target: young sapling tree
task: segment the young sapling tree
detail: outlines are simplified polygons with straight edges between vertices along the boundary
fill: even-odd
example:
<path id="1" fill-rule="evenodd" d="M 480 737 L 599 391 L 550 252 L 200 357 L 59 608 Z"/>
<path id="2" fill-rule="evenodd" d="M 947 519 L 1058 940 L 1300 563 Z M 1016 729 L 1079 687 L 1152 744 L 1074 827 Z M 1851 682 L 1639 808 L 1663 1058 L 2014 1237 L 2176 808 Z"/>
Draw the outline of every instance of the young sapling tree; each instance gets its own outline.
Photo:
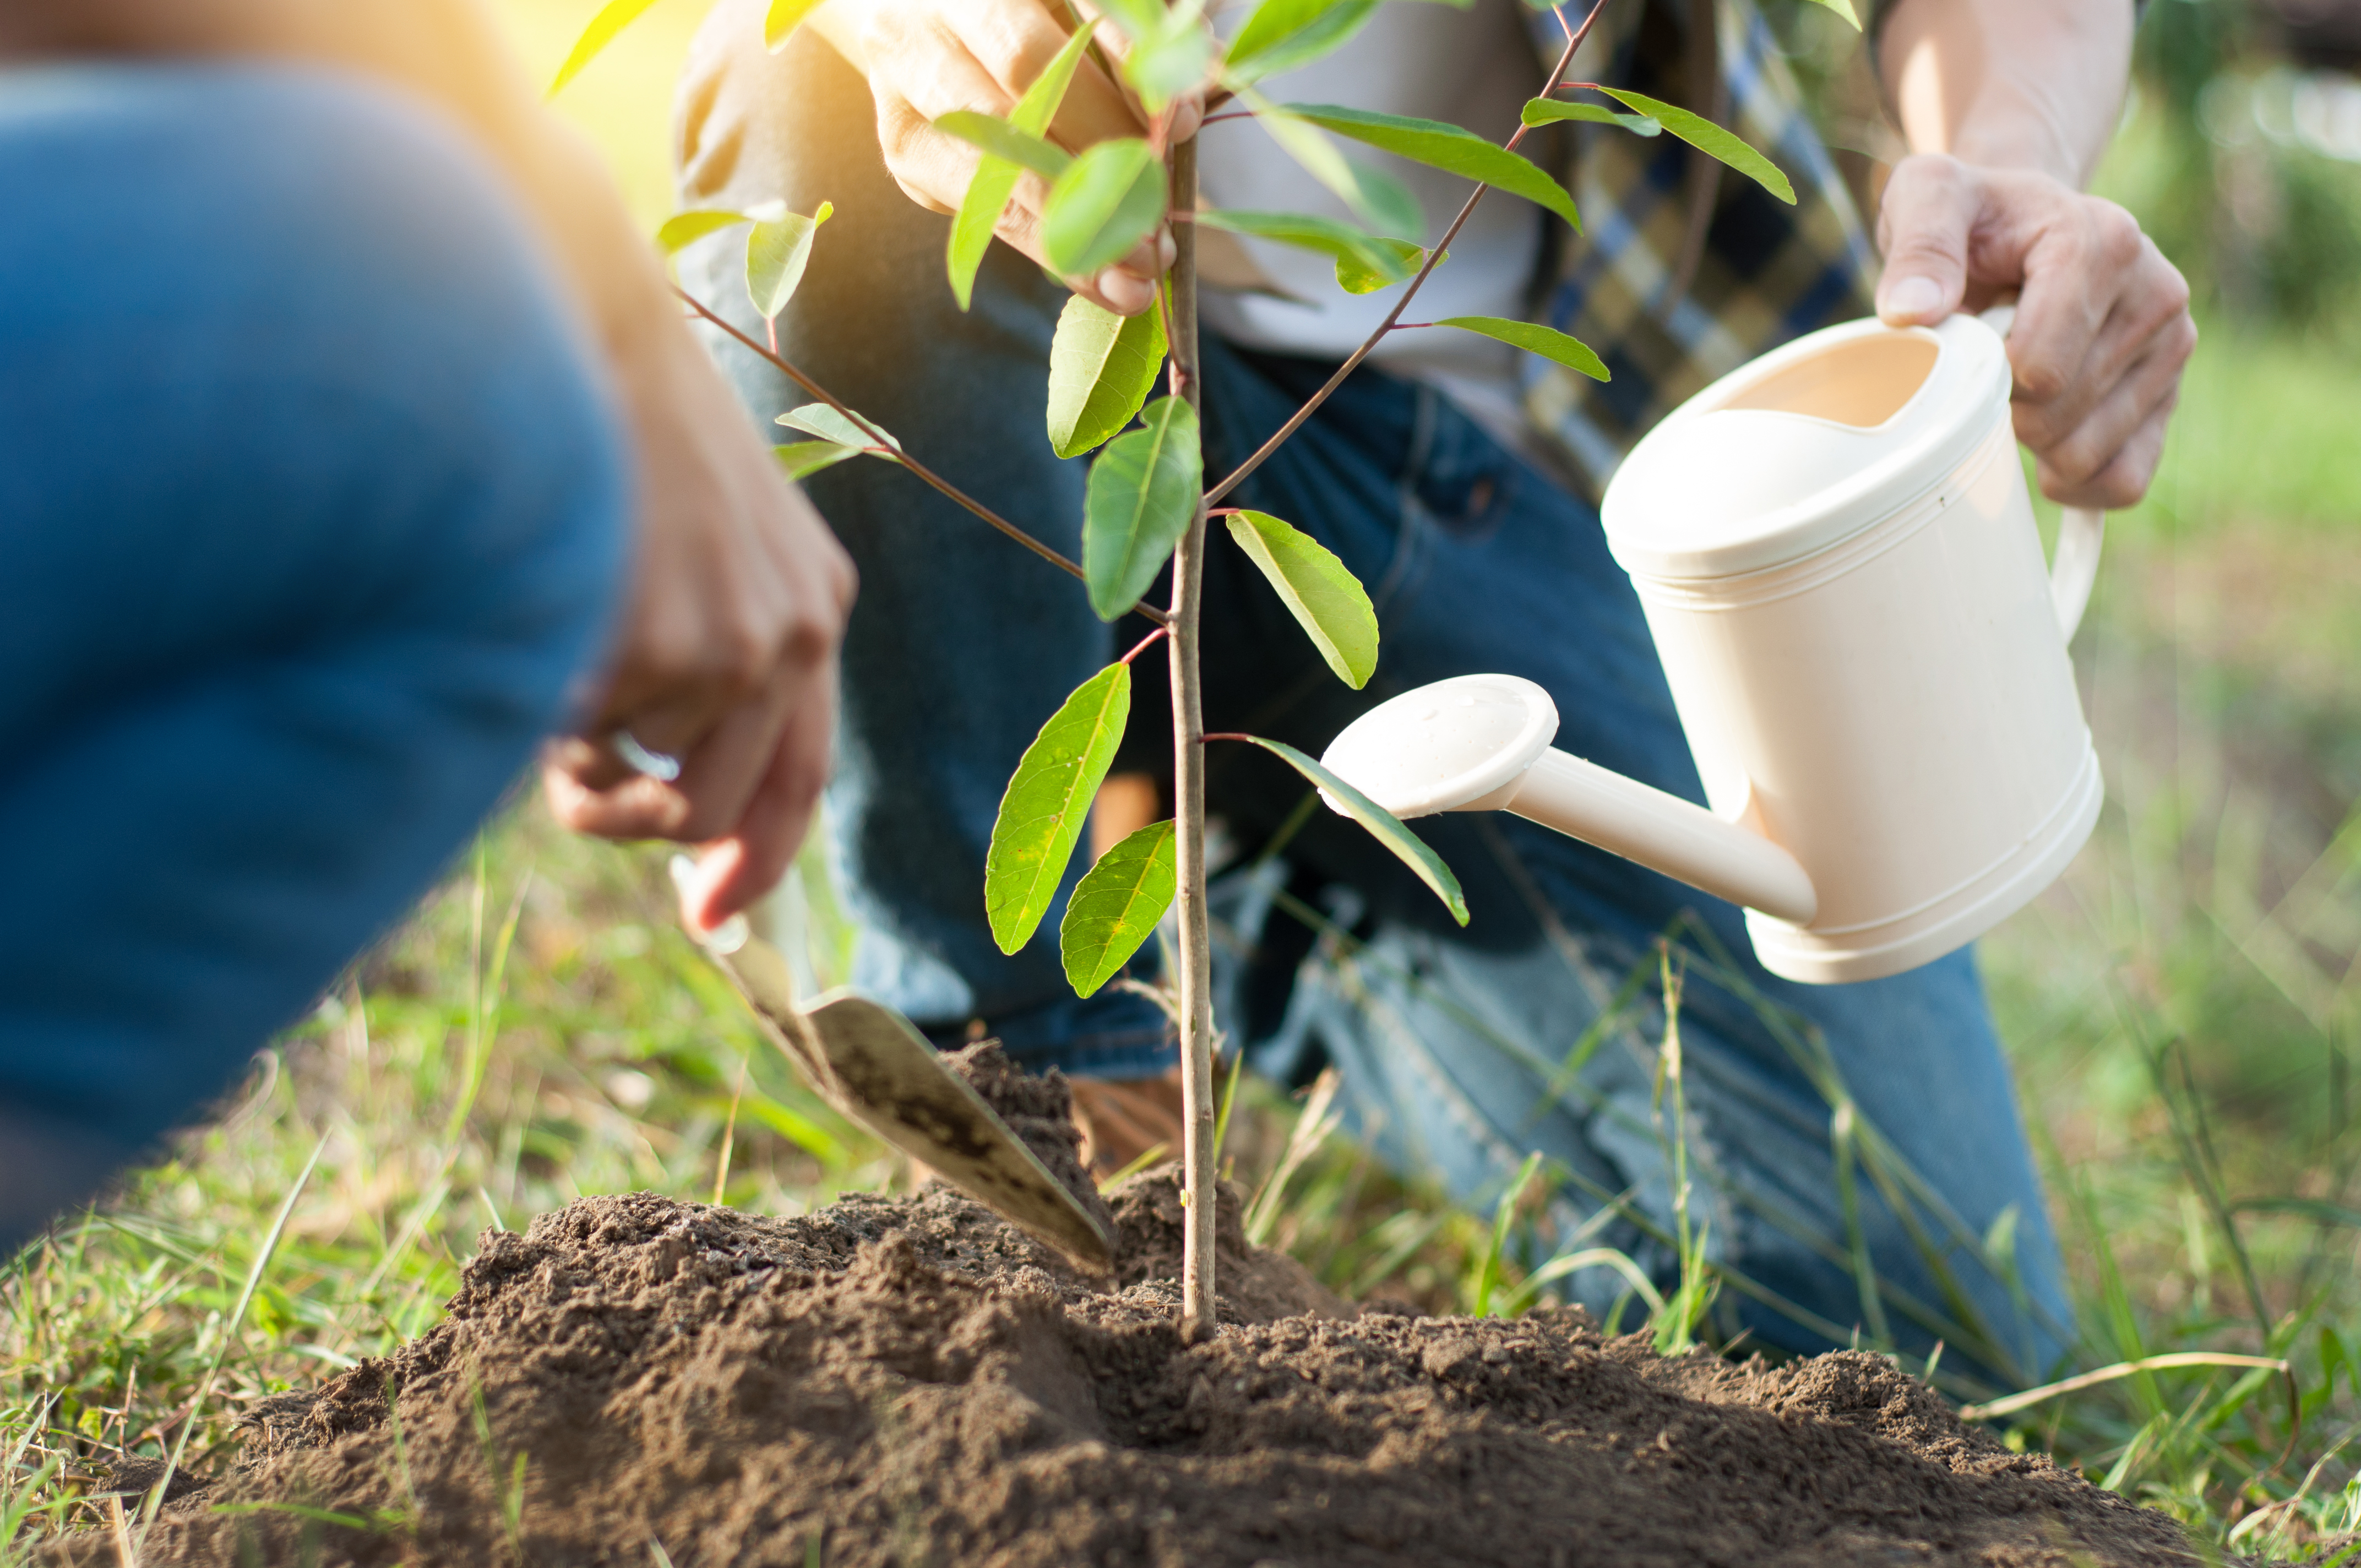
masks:
<path id="1" fill-rule="evenodd" d="M 1200 677 L 1202 578 L 1212 521 L 1256 565 L 1336 677 L 1359 690 L 1377 669 L 1380 630 L 1367 593 L 1334 554 L 1282 518 L 1218 504 L 1282 444 L 1389 333 L 1440 328 L 1485 335 L 1605 381 L 1609 369 L 1587 345 L 1546 325 L 1492 316 L 1401 319 L 1479 202 L 1492 189 L 1531 202 L 1581 233 L 1576 204 L 1559 181 L 1517 150 L 1535 127 L 1576 121 L 1649 137 L 1667 133 L 1794 203 L 1793 186 L 1765 157 L 1707 117 L 1634 92 L 1565 77 L 1608 0 L 1598 0 L 1579 24 L 1552 5 L 1565 40 L 1554 70 L 1505 145 L 1444 123 L 1344 106 L 1271 103 L 1257 84 L 1333 52 L 1367 25 L 1382 0 L 1259 0 L 1224 47 L 1208 23 L 1206 0 L 1097 0 L 1093 17 L 1069 7 L 1070 38 L 1005 116 L 954 110 L 933 123 L 978 149 L 978 164 L 950 231 L 946 272 L 958 304 L 968 309 L 981 262 L 1022 179 L 1046 181 L 1039 238 L 1056 273 L 1085 278 L 1169 227 L 1176 256 L 1151 310 L 1122 318 L 1077 295 L 1063 307 L 1049 356 L 1047 440 L 1061 458 L 1092 455 L 1079 564 L 960 490 L 782 356 L 774 330 L 830 210 L 681 213 L 659 235 L 667 252 L 733 225 L 748 225 L 747 288 L 771 339 L 759 343 L 684 292 L 688 308 L 787 375 L 816 400 L 779 418 L 801 437 L 776 449 L 794 477 L 861 456 L 895 463 L 1081 582 L 1093 610 L 1106 622 L 1137 612 L 1156 630 L 1076 689 L 1044 723 L 1010 777 L 990 841 L 983 893 L 993 937 L 1010 954 L 1034 940 L 1055 899 L 1129 719 L 1135 662 L 1161 640 L 1171 698 L 1173 817 L 1131 833 L 1091 865 L 1068 899 L 1058 934 L 1068 981 L 1084 997 L 1112 981 L 1171 915 L 1185 1121 L 1183 1332 L 1201 1335 L 1214 1323 L 1215 1135 L 1203 752 L 1215 740 L 1255 745 L 1283 760 L 1417 874 L 1464 926 L 1469 914 L 1451 869 L 1405 825 L 1294 747 L 1259 736 L 1204 733 Z M 1203 225 L 1329 256 L 1338 287 L 1353 293 L 1400 290 L 1381 323 L 1283 426 L 1230 472 L 1209 485 L 1202 462 L 1195 237 Z M 1170 140 L 1175 105 L 1188 98 L 1256 125 L 1358 219 L 1200 207 L 1196 138 Z M 1085 57 L 1132 94 L 1148 134 L 1069 150 L 1049 137 L 1059 107 Z M 1435 245 L 1422 245 L 1426 218 L 1400 182 L 1343 150 L 1352 143 L 1468 179 L 1474 189 Z M 766 32 L 780 48 L 814 0 L 774 0 Z M 1143 598 L 1170 568 L 1170 593 L 1161 607 Z M 593 32 L 632 1 L 602 10 Z M 1847 0 L 1817 0 L 1850 18 Z"/>

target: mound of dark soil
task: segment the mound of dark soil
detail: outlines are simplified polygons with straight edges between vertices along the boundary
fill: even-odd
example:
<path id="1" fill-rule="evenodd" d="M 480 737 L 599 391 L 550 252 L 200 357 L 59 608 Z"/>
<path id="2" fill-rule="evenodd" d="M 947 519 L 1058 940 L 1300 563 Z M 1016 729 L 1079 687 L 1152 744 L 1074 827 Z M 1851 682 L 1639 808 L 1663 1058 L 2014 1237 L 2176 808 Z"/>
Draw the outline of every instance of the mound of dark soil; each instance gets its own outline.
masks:
<path id="1" fill-rule="evenodd" d="M 529 1234 L 488 1233 L 445 1322 L 396 1354 L 258 1409 L 240 1465 L 159 1519 L 145 1563 L 762 1564 L 1145 1564 L 1214 1568 L 1331 1564 L 2166 1564 L 2198 1561 L 2172 1522 L 1957 1424 L 1936 1396 L 1876 1356 L 1839 1353 L 1782 1368 L 1653 1356 L 1636 1339 L 1604 1341 L 1576 1313 L 1501 1321 L 1352 1314 L 1292 1262 L 1246 1247 L 1227 1193 L 1224 1229 L 1224 1329 L 1206 1344 L 1184 1346 L 1175 1326 L 1180 1204 L 1170 1175 L 1135 1180 L 1115 1199 L 1126 1266 L 1113 1286 L 1093 1286 L 984 1211 L 946 1190 L 903 1201 L 855 1196 L 805 1219 L 770 1220 L 643 1195 L 585 1200 L 535 1221 Z M 113 1544 L 93 1537 L 65 1545 L 54 1561 L 112 1564 Z"/>

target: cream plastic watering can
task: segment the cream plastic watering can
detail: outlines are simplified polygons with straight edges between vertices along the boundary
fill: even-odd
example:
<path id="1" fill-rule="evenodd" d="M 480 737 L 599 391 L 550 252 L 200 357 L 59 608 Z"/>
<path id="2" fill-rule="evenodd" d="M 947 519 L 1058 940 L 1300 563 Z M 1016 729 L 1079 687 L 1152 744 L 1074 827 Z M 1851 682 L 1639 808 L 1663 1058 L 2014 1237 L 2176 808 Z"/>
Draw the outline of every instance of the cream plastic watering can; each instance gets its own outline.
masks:
<path id="1" fill-rule="evenodd" d="M 1735 371 L 1691 399 L 1639 444 L 1610 483 L 1601 510 L 1610 550 L 1638 590 L 1712 810 L 1708 810 L 1552 748 L 1558 715 L 1542 686 L 1509 674 L 1469 675 L 1420 688 L 1374 708 L 1338 736 L 1323 759 L 1330 769 L 1400 817 L 1504 808 L 1742 905 L 1757 955 L 1771 971 L 1808 983 L 1863 981 L 1911 970 L 1966 944 L 2032 899 L 2065 868 L 2096 825 L 2103 786 L 2066 650 L 2094 579 L 2103 521 L 2097 512 L 2067 511 L 2054 569 L 2046 568 L 2011 425 L 2004 312 L 1992 323 L 1960 315 L 1929 330 L 1856 321 L 1807 336 Z"/>

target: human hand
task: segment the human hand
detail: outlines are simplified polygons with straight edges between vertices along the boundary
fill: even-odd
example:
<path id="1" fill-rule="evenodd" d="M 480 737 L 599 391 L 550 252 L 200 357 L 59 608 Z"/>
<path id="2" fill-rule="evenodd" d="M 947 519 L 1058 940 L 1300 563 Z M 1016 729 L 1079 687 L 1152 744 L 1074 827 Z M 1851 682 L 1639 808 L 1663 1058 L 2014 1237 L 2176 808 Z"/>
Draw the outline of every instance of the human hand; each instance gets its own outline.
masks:
<path id="1" fill-rule="evenodd" d="M 879 142 L 888 169 L 907 195 L 933 212 L 955 213 L 982 156 L 972 145 L 937 129 L 931 121 L 957 109 L 1005 116 L 1071 36 L 1043 0 L 830 0 L 812 20 L 826 38 L 866 73 L 877 108 Z M 1087 55 L 1081 61 L 1050 130 L 1050 138 L 1072 153 L 1109 138 L 1146 137 L 1150 128 L 1137 104 Z M 1066 280 L 1077 293 L 1118 314 L 1136 314 L 1154 302 L 1158 282 L 1176 254 L 1168 227 L 1091 277 Z M 1040 219 L 1050 184 L 1030 171 L 1023 173 L 995 230 L 1000 238 L 1046 266 Z M 1183 98 L 1170 108 L 1167 139 L 1184 140 L 1197 130 L 1203 111 L 1198 99 Z M 1117 29 L 1101 25 L 1097 40 L 1112 60 L 1121 60 L 1124 41 Z"/>
<path id="2" fill-rule="evenodd" d="M 2155 475 L 2182 371 L 2197 339 L 2186 281 L 2124 209 L 2039 172 L 1976 167 L 1948 155 L 1910 156 L 1896 165 L 1883 197 L 1878 236 L 1887 262 L 1876 293 L 1879 314 L 1889 325 L 1934 324 L 1958 310 L 1981 311 L 2011 291 L 2019 297 L 2006 347 L 2015 375 L 2014 420 L 2016 437 L 2034 451 L 2042 491 L 2063 504 L 2116 510 L 2139 500 Z"/>
<path id="3" fill-rule="evenodd" d="M 544 756 L 544 788 L 555 817 L 573 829 L 611 838 L 659 838 L 703 844 L 695 872 L 680 885 L 683 918 L 694 931 L 708 931 L 774 887 L 797 850 L 829 770 L 839 647 L 856 584 L 851 562 L 808 503 L 790 484 L 697 342 L 667 311 L 617 363 L 638 450 L 640 512 L 633 592 L 591 719 L 577 735 L 552 741 Z M 669 782 L 640 773 L 619 758 L 608 740 L 625 726 L 642 746 L 679 758 L 679 775 Z"/>

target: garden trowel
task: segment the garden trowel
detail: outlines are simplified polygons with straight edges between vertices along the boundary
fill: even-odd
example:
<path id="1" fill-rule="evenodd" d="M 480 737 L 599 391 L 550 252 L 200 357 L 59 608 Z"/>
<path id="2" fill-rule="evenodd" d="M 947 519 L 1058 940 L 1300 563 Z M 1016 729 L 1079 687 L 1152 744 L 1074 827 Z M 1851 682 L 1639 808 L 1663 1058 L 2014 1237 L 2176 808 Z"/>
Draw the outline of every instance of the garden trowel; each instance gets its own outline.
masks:
<path id="1" fill-rule="evenodd" d="M 807 1006 L 796 1003 L 789 964 L 779 950 L 733 920 L 707 941 L 708 949 L 750 1003 L 771 1038 L 825 1100 L 958 1188 L 1093 1274 L 1112 1269 L 1114 1239 L 968 1082 L 945 1065 L 917 1027 L 896 1012 L 841 989 L 827 993 Z"/>

